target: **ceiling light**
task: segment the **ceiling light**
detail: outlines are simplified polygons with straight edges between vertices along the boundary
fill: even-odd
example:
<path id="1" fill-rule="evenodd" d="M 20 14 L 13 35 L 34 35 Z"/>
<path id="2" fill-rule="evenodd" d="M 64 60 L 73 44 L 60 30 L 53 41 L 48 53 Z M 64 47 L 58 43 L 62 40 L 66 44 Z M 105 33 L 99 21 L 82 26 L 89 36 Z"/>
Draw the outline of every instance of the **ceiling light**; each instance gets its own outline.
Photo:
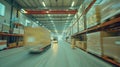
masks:
<path id="1" fill-rule="evenodd" d="M 42 3 L 45 8 L 46 6 L 44 2 L 43 1 Z"/>
<path id="2" fill-rule="evenodd" d="M 46 11 L 46 13 L 49 13 L 49 11 Z"/>
<path id="3" fill-rule="evenodd" d="M 73 7 L 75 3 L 73 0 L 71 7 Z"/>
<path id="4" fill-rule="evenodd" d="M 70 16 L 70 14 L 67 15 Z"/>
<path id="5" fill-rule="evenodd" d="M 23 9 L 21 9 L 22 14 L 23 13 L 27 13 L 28 12 Z"/>

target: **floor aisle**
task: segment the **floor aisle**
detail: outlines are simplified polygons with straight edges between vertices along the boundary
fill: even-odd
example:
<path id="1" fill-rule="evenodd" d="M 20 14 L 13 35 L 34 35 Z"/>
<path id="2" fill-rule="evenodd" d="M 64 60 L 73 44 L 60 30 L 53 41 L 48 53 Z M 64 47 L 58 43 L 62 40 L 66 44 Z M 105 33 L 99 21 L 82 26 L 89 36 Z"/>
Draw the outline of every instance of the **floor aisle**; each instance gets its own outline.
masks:
<path id="1" fill-rule="evenodd" d="M 45 52 L 46 53 L 40 54 L 29 54 L 28 50 L 25 49 L 27 48 L 16 48 L 11 50 L 3 51 L 0 52 L 0 67 L 115 67 L 111 65 L 102 61 L 103 60 L 98 59 L 93 56 L 88 54 L 81 50 L 77 48 L 76 49 L 72 49 L 69 44 L 63 41 L 59 41 L 57 45 L 57 43 L 53 43 L 50 49 Z"/>

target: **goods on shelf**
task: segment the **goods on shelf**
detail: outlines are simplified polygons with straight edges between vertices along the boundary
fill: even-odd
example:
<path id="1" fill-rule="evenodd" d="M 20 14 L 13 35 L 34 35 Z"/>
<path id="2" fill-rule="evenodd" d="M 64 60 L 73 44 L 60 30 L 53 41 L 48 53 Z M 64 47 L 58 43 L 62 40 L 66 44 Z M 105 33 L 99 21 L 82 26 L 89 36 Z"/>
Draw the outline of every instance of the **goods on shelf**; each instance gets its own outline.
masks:
<path id="1" fill-rule="evenodd" d="M 7 47 L 7 40 L 0 40 L 0 50 L 1 50 Z"/>
<path id="2" fill-rule="evenodd" d="M 113 58 L 115 60 L 120 63 L 120 36 L 115 36 L 117 37 L 104 37 L 103 40 L 103 51 L 104 49 L 103 55 Z"/>
<path id="3" fill-rule="evenodd" d="M 24 34 L 24 29 L 20 29 L 20 34 Z"/>
<path id="4" fill-rule="evenodd" d="M 18 23 L 14 23 L 13 27 L 14 25 L 13 32 L 15 34 L 24 34 L 24 26 L 22 24 Z"/>
<path id="5" fill-rule="evenodd" d="M 83 16 L 82 16 L 79 21 L 79 31 L 81 31 L 85 29 L 84 26 L 84 20 Z"/>
<path id="6" fill-rule="evenodd" d="M 19 28 L 14 28 L 13 31 L 14 34 L 20 34 L 20 32 Z"/>
<path id="7" fill-rule="evenodd" d="M 16 42 L 14 43 L 10 43 L 8 47 L 8 48 L 12 48 L 17 47 L 17 43 Z"/>
<path id="8" fill-rule="evenodd" d="M 24 39 L 24 44 L 27 46 L 33 46 L 42 45 L 46 45 L 46 46 L 51 44 L 50 32 L 46 29 L 41 27 L 25 27 L 24 30 L 25 28 Z M 38 48 L 39 48 L 39 47 L 38 46 Z"/>
<path id="9" fill-rule="evenodd" d="M 120 0 L 102 0 L 104 1 L 100 4 L 101 12 L 100 10 L 101 14 L 101 21 L 102 23 L 109 19 L 109 20 L 113 18 L 114 18 L 115 15 L 120 14 Z"/>
<path id="10" fill-rule="evenodd" d="M 71 40 L 71 48 L 75 48 L 75 39 L 73 37 Z"/>
<path id="11" fill-rule="evenodd" d="M 100 23 L 100 18 L 101 20 L 100 16 L 100 14 L 99 10 L 100 12 L 99 7 L 98 5 L 95 5 L 91 7 L 91 8 L 86 15 L 86 20 L 87 28 L 89 28 L 96 25 Z"/>
<path id="12" fill-rule="evenodd" d="M 2 23 L 0 23 L 0 32 L 2 32 Z"/>
<path id="13" fill-rule="evenodd" d="M 84 41 L 76 41 L 76 45 L 77 47 L 82 49 L 85 50 L 86 50 L 86 42 Z"/>
<path id="14" fill-rule="evenodd" d="M 22 42 L 21 40 L 19 43 L 18 41 L 18 46 L 23 46 L 24 44 L 23 40 Z"/>
<path id="15" fill-rule="evenodd" d="M 10 27 L 10 26 L 6 24 L 1 24 L 3 25 L 2 28 L 2 32 L 9 33 Z"/>
<path id="16" fill-rule="evenodd" d="M 102 38 L 104 37 L 111 36 L 111 34 L 106 33 L 108 32 L 101 31 L 99 32 L 98 32 L 87 34 L 87 51 L 99 56 L 103 55 L 102 54 L 103 49 L 102 48 Z"/>
<path id="17" fill-rule="evenodd" d="M 78 23 L 75 23 L 73 27 L 73 34 L 78 32 Z"/>

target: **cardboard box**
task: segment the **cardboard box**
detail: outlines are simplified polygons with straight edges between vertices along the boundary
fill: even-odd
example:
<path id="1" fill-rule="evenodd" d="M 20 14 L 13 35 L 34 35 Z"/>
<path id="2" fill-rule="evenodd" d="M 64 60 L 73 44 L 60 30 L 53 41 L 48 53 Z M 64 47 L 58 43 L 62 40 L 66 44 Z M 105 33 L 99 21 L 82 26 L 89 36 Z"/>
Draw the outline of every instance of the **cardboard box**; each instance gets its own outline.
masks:
<path id="1" fill-rule="evenodd" d="M 7 47 L 7 40 L 0 40 L 0 50 L 1 50 Z"/>
<path id="2" fill-rule="evenodd" d="M 86 15 L 86 18 L 87 22 L 86 20 L 87 28 L 88 28 L 92 27 L 100 23 L 101 18 L 100 15 L 101 17 L 99 7 L 98 5 L 94 5 L 88 12 Z"/>
<path id="3" fill-rule="evenodd" d="M 14 34 L 20 34 L 20 29 L 18 28 L 14 28 L 13 31 Z"/>
<path id="4" fill-rule="evenodd" d="M 11 45 L 10 43 L 8 47 L 11 48 L 17 47 L 17 43 L 11 43 Z"/>
<path id="5" fill-rule="evenodd" d="M 120 36 L 115 36 L 117 37 L 104 37 L 103 40 L 103 48 L 104 52 L 103 53 L 104 55 L 110 57 L 115 59 L 113 60 L 115 60 L 120 63 Z"/>
<path id="6" fill-rule="evenodd" d="M 3 26 L 1 22 L 0 24 L 0 32 L 2 32 L 2 26 Z"/>
<path id="7" fill-rule="evenodd" d="M 24 42 L 22 41 L 20 42 L 18 42 L 18 46 L 23 46 L 24 44 Z"/>
<path id="8" fill-rule="evenodd" d="M 3 32 L 9 33 L 10 27 L 8 25 L 4 24 L 3 24 L 2 28 L 3 26 L 2 31 Z"/>
<path id="9" fill-rule="evenodd" d="M 76 41 L 76 45 L 77 47 L 82 49 L 85 50 L 86 50 L 86 46 L 87 48 L 86 43 L 85 41 Z"/>
<path id="10" fill-rule="evenodd" d="M 24 29 L 20 29 L 20 34 L 24 34 Z"/>
<path id="11" fill-rule="evenodd" d="M 31 27 L 25 27 L 24 40 L 24 44 L 27 46 L 31 46 L 44 45 L 46 46 L 51 44 L 51 39 L 50 35 L 51 35 L 49 31 L 46 29 L 42 27 L 33 27 L 35 28 Z"/>
<path id="12" fill-rule="evenodd" d="M 101 31 L 99 32 L 98 32 L 87 34 L 87 51 L 99 56 L 101 56 L 103 54 L 102 43 L 102 38 L 105 37 L 110 36 L 112 35 L 106 32 Z"/>
<path id="13" fill-rule="evenodd" d="M 84 17 L 82 16 L 79 21 L 79 31 L 81 31 L 85 29 L 84 26 Z"/>

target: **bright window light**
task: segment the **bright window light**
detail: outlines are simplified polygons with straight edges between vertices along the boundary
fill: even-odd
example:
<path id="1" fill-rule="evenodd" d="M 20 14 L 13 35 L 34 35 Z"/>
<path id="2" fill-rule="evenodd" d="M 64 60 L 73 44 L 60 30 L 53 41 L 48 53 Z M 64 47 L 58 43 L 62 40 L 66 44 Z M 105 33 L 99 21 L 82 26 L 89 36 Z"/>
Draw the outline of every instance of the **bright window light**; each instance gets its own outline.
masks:
<path id="1" fill-rule="evenodd" d="M 73 0 L 71 7 L 73 7 L 75 3 Z"/>
<path id="2" fill-rule="evenodd" d="M 43 1 L 42 3 L 45 8 L 46 6 L 44 2 Z"/>

